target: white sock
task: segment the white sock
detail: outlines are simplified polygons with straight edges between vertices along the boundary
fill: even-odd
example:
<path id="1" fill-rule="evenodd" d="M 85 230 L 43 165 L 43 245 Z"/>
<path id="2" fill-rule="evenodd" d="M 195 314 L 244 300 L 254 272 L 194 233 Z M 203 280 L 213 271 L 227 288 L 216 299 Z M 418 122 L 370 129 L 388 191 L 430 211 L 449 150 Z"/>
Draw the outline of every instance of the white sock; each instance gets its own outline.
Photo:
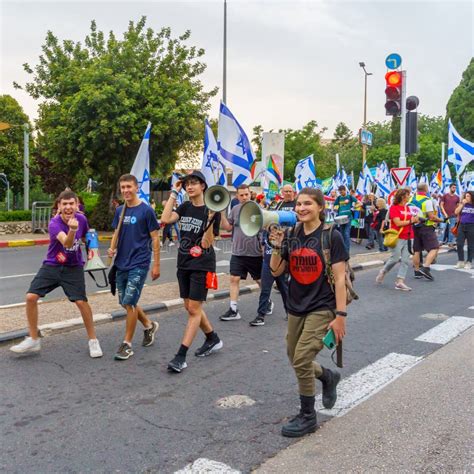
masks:
<path id="1" fill-rule="evenodd" d="M 237 301 L 230 301 L 230 309 L 235 312 L 237 312 Z"/>

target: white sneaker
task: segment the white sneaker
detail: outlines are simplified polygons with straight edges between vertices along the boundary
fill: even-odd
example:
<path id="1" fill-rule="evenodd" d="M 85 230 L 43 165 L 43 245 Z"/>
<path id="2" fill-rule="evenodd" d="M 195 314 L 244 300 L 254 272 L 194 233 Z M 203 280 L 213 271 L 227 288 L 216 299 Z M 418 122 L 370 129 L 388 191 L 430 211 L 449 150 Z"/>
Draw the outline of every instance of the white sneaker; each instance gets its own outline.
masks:
<path id="1" fill-rule="evenodd" d="M 18 344 L 11 347 L 10 349 L 12 352 L 19 353 L 25 353 L 36 352 L 40 351 L 41 347 L 41 343 L 39 339 L 34 340 L 30 337 L 26 337 L 22 342 Z"/>
<path id="2" fill-rule="evenodd" d="M 409 287 L 403 282 L 399 282 L 395 284 L 395 288 L 396 290 L 405 291 L 410 291 L 413 289 Z"/>
<path id="3" fill-rule="evenodd" d="M 465 268 L 465 263 L 462 261 L 458 261 L 456 265 L 455 264 L 455 268 Z"/>
<path id="4" fill-rule="evenodd" d="M 104 356 L 99 343 L 100 342 L 96 339 L 90 339 L 89 342 L 89 349 L 90 357 L 92 358 L 96 358 Z"/>
<path id="5" fill-rule="evenodd" d="M 175 243 L 171 241 L 170 240 L 169 245 L 170 247 L 175 245 Z"/>
<path id="6" fill-rule="evenodd" d="M 466 269 L 470 270 L 472 267 L 471 262 L 465 262 L 464 267 Z"/>

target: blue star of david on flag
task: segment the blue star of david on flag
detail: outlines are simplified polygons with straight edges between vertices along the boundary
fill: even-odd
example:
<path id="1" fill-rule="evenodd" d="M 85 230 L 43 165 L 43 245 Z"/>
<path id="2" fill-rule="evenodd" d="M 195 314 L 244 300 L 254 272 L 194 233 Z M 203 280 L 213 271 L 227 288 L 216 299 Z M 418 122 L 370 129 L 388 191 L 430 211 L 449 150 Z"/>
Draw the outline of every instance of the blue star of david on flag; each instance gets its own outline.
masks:
<path id="1" fill-rule="evenodd" d="M 139 189 L 138 196 L 141 201 L 149 205 L 150 203 L 150 181 L 149 148 L 149 140 L 151 132 L 151 122 L 149 122 L 139 149 L 130 173 L 137 178 Z"/>

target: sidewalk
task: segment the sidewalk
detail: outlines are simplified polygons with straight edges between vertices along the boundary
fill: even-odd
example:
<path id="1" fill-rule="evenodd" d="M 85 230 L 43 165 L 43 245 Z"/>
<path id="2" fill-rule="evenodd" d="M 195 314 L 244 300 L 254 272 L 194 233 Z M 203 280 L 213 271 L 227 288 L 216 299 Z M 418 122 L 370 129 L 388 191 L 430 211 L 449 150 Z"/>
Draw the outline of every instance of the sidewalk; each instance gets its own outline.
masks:
<path id="1" fill-rule="evenodd" d="M 9 247 L 19 247 L 39 245 L 48 245 L 50 240 L 48 234 L 30 233 L 25 234 L 8 234 L 0 235 L 0 248 Z M 112 232 L 100 232 L 99 237 L 99 241 L 106 241 L 111 240 L 112 236 Z"/>
<path id="2" fill-rule="evenodd" d="M 46 326 L 42 332 L 62 330 L 68 327 L 82 326 L 79 313 L 75 305 L 64 299 L 40 303 L 39 308 L 39 318 L 40 328 Z M 147 310 L 146 306 L 153 305 L 148 312 L 154 313 L 167 310 L 172 307 L 182 306 L 182 301 L 179 297 L 179 289 L 176 281 L 171 283 L 158 284 L 144 287 L 139 303 Z M 7 308 L 0 308 L 0 342 L 25 336 L 26 320 L 24 304 L 20 303 Z M 98 322 L 106 322 L 123 316 L 123 310 L 118 303 L 117 296 L 113 297 L 109 291 L 93 294 L 88 296 L 94 315 L 94 319 Z M 368 268 L 381 265 L 389 256 L 389 252 L 356 255 L 351 258 L 351 264 L 356 272 Z M 229 294 L 229 274 L 222 274 L 218 276 L 219 284 L 219 289 L 209 291 L 209 303 L 215 298 L 226 298 Z M 240 286 L 243 292 L 257 291 L 258 287 L 251 281 Z"/>
<path id="3" fill-rule="evenodd" d="M 474 328 L 433 353 L 395 381 L 342 417 L 330 419 L 315 434 L 308 436 L 281 452 L 254 471 L 259 474 L 296 472 L 301 473 L 328 472 L 472 472 L 473 456 L 472 452 L 473 388 L 472 374 L 474 369 L 471 353 L 474 342 Z"/>

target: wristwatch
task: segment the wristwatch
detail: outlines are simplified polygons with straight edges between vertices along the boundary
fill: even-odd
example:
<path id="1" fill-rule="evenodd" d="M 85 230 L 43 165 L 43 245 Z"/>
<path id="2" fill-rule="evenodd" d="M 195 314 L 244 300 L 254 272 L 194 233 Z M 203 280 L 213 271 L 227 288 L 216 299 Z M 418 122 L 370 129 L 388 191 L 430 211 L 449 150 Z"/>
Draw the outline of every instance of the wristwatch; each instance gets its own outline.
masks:
<path id="1" fill-rule="evenodd" d="M 341 311 L 336 311 L 336 316 L 348 317 L 347 316 L 347 312 Z"/>

